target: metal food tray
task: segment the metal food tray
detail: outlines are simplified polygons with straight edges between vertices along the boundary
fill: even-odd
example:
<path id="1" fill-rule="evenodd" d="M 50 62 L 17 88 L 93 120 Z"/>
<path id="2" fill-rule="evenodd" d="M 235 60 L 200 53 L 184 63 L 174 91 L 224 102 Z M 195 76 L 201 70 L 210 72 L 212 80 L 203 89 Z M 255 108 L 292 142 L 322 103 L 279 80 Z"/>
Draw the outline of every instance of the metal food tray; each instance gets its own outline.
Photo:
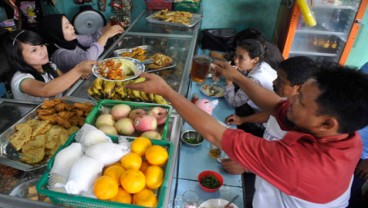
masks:
<path id="1" fill-rule="evenodd" d="M 136 49 L 139 48 L 146 50 L 149 56 L 153 55 L 154 53 L 153 47 L 149 45 L 141 45 L 143 46 L 139 46 L 131 48 L 125 48 L 116 50 L 113 52 L 115 57 L 121 57 L 121 54 L 124 52 L 131 52 Z"/>
<path id="2" fill-rule="evenodd" d="M 7 155 L 6 147 L 11 144 L 9 142 L 9 137 L 14 134 L 14 130 L 16 126 L 18 124 L 26 122 L 27 120 L 37 118 L 37 114 L 36 111 L 42 104 L 42 103 L 39 105 L 14 124 L 0 135 L 0 164 L 1 164 L 23 171 L 32 171 L 46 166 L 49 160 L 45 160 L 37 164 L 29 164 L 21 162 L 19 159 L 12 158 L 11 156 Z M 64 101 L 68 103 L 72 103 L 81 102 L 81 103 L 88 102 L 94 104 L 92 105 L 96 105 L 96 102 L 92 100 L 66 96 L 61 98 Z"/>
<path id="3" fill-rule="evenodd" d="M 153 48 L 152 46 L 148 45 L 143 45 L 139 46 L 131 48 L 125 48 L 116 50 L 113 52 L 115 57 L 123 57 L 120 55 L 124 52 L 131 52 L 136 49 L 139 48 L 141 48 L 147 51 L 148 56 L 151 56 L 155 54 L 156 53 Z M 176 63 L 174 59 L 171 64 L 167 66 L 157 69 L 151 69 L 147 67 L 146 67 L 145 71 L 148 72 L 155 72 L 171 68 L 174 68 L 176 65 Z"/>
<path id="4" fill-rule="evenodd" d="M 154 16 L 157 12 L 147 17 L 146 20 L 151 23 L 161 24 L 163 25 L 176 26 L 180 27 L 191 28 L 197 24 L 202 18 L 202 15 L 198 14 L 192 14 L 192 16 L 190 20 L 190 23 L 187 25 L 179 23 L 169 22 L 167 22 L 154 18 Z"/>

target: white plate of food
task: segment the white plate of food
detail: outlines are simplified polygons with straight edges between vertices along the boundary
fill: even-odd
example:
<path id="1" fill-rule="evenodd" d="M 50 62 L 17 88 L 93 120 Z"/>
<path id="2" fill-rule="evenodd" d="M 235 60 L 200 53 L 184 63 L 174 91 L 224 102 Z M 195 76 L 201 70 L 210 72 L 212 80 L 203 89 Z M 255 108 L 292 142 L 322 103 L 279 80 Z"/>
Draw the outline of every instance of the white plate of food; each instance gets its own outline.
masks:
<path id="1" fill-rule="evenodd" d="M 199 207 L 202 208 L 224 208 L 224 206 L 230 201 L 224 200 L 226 199 L 222 199 L 218 198 L 220 199 L 210 199 L 202 203 L 201 203 Z M 232 203 L 226 208 L 238 208 L 238 206 L 233 203 Z"/>
<path id="2" fill-rule="evenodd" d="M 215 97 L 219 98 L 220 97 L 224 97 L 225 87 L 217 84 L 205 84 L 201 86 L 200 91 L 204 94 L 210 97 Z"/>
<path id="3" fill-rule="evenodd" d="M 133 79 L 137 77 L 143 72 L 145 71 L 145 66 L 143 63 L 136 59 L 125 57 L 116 57 L 112 58 L 108 58 L 98 62 L 92 69 L 93 74 L 97 77 L 107 81 L 125 81 Z"/>

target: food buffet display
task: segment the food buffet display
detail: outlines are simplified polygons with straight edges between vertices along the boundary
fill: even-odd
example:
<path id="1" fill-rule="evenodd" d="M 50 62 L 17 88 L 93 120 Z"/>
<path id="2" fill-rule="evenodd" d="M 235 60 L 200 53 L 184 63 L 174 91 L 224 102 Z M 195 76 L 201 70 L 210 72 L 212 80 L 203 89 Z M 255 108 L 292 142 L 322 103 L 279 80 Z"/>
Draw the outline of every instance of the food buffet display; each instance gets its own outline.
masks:
<path id="1" fill-rule="evenodd" d="M 36 204 L 40 207 L 54 207 L 56 204 L 49 204 L 50 200 L 54 203 L 73 206 L 76 201 L 64 202 L 69 197 L 63 193 L 54 193 L 47 184 L 53 166 L 59 152 L 68 147 L 75 142 L 75 134 L 70 133 L 88 124 L 82 124 L 82 120 L 87 117 L 86 122 L 96 126 L 96 120 L 106 105 L 110 112 L 118 100 L 128 103 L 132 101 L 137 101 L 141 103 L 133 105 L 131 110 L 142 109 L 149 116 L 154 115 L 154 108 L 159 107 L 166 112 L 165 122 L 158 124 L 160 118 L 155 118 L 158 126 L 151 131 L 156 131 L 161 135 L 159 139 L 151 138 L 152 145 L 159 145 L 168 151 L 169 158 L 163 167 L 162 186 L 150 186 L 156 197 L 155 206 L 166 207 L 169 201 L 179 140 L 180 130 L 183 123 L 181 119 L 166 101 L 161 96 L 124 89 L 124 82 L 130 82 L 143 81 L 135 77 L 137 71 L 147 70 L 152 73 L 156 73 L 166 79 L 171 86 L 185 97 L 188 92 L 190 63 L 195 50 L 200 18 L 190 27 L 170 29 L 170 24 L 164 24 L 162 29 L 159 24 L 151 24 L 146 18 L 153 13 L 145 10 L 132 24 L 121 37 L 117 39 L 113 44 L 102 56 L 99 61 L 99 65 L 95 66 L 95 76 L 91 76 L 86 80 L 77 82 L 65 95 L 72 98 L 87 100 L 89 102 L 73 103 L 56 100 L 39 104 L 34 104 L 34 108 L 30 112 L 21 114 L 16 122 L 1 134 L 1 138 L 8 143 L 12 133 L 18 134 L 12 140 L 21 156 L 25 156 L 27 151 L 23 152 L 25 141 L 22 141 L 24 135 L 34 135 L 39 140 L 28 149 L 32 152 L 38 152 L 47 157 L 40 160 L 41 156 L 28 160 L 38 165 L 28 164 L 19 160 L 14 161 L 18 165 L 10 165 L 9 161 L 3 162 L 4 166 L 0 171 L 6 171 L 10 166 L 9 177 L 3 179 L 9 186 L 0 190 L 0 197 L 5 198 L 22 207 L 20 200 L 6 196 L 12 192 L 16 197 L 23 194 L 13 193 L 17 185 L 24 184 L 21 191 L 34 190 L 34 180 L 43 175 L 39 183 L 38 191 L 41 196 L 37 197 L 37 201 L 26 201 L 25 208 Z M 45 136 L 40 136 L 34 132 L 34 128 L 38 131 L 53 135 L 64 135 L 64 131 L 57 129 L 50 133 L 52 126 L 60 126 L 72 136 L 59 138 L 60 144 L 50 144 Z M 125 63 L 119 61 L 115 64 L 115 60 L 131 60 L 131 56 L 135 60 L 134 65 L 143 67 L 133 68 L 129 73 L 121 68 Z M 125 137 L 135 138 L 143 133 L 142 127 L 135 127 L 137 130 L 130 135 L 120 132 Z M 121 136 L 108 135 L 114 143 L 118 143 Z M 156 28 L 149 33 L 139 32 L 150 27 Z M 114 71 L 112 77 L 108 77 L 111 65 Z M 14 109 L 23 110 L 20 106 L 14 104 Z M 93 199 L 95 203 L 103 203 L 100 199 Z M 9 159 L 3 154 L 0 159 Z M 131 195 L 133 200 L 140 197 Z M 32 126 L 32 131 L 24 125 Z M 153 50 L 147 51 L 141 50 L 149 48 Z M 110 60 L 114 60 L 114 63 L 106 63 Z M 123 74 L 116 73 L 120 69 Z M 108 169 L 105 165 L 101 170 Z M 94 105 L 96 110 L 91 111 Z M 53 155 L 48 153 L 55 153 L 57 149 L 57 153 Z M 88 107 L 88 112 L 83 110 Z M 139 46 L 150 46 L 145 48 Z M 120 54 L 116 54 L 120 49 Z M 142 160 L 147 160 L 147 156 Z M 84 107 L 79 105 L 83 103 Z"/>

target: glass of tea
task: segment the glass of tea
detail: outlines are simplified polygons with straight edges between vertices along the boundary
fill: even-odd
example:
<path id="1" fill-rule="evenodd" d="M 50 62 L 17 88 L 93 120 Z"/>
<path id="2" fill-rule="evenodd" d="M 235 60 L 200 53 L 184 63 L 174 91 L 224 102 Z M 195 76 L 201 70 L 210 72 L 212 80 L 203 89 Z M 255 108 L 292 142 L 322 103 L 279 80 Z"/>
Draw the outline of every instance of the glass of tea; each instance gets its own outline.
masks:
<path id="1" fill-rule="evenodd" d="M 195 57 L 194 55 L 192 62 L 191 75 L 191 79 L 193 82 L 202 83 L 205 81 L 206 77 L 209 73 L 210 70 L 211 58 L 207 56 L 203 55 L 196 55 Z"/>
<path id="2" fill-rule="evenodd" d="M 222 153 L 222 149 L 212 144 L 210 144 L 209 155 L 212 158 L 216 159 L 220 158 Z"/>

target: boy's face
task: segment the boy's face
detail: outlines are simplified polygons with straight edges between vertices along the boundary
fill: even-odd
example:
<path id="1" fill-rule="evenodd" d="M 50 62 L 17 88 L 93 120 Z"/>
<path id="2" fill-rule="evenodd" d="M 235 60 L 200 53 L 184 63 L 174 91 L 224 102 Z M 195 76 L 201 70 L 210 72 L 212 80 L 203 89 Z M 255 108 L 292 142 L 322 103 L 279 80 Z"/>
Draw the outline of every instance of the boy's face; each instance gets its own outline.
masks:
<path id="1" fill-rule="evenodd" d="M 296 85 L 292 86 L 290 82 L 287 78 L 287 75 L 284 70 L 280 68 L 280 69 L 277 70 L 277 77 L 273 82 L 274 87 L 274 91 L 281 97 L 288 97 L 298 92 L 298 90 L 300 86 L 298 85 Z"/>
<path id="2" fill-rule="evenodd" d="M 296 127 L 301 130 L 308 133 L 317 134 L 318 129 L 325 120 L 324 116 L 317 115 L 318 106 L 315 100 L 317 99 L 320 94 L 320 91 L 316 85 L 314 80 L 310 79 L 304 83 L 301 87 L 299 92 L 289 97 L 290 105 L 287 114 L 287 118 L 292 122 L 293 122 Z"/>

